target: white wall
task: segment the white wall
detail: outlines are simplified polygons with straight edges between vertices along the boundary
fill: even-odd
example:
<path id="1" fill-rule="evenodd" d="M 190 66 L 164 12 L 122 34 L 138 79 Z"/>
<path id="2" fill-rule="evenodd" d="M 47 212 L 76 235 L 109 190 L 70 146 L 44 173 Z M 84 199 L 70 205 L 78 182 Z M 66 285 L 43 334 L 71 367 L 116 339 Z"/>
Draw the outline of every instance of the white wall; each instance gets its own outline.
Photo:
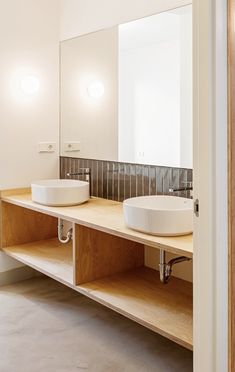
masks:
<path id="1" fill-rule="evenodd" d="M 61 4 L 61 40 L 63 40 L 94 31 L 110 27 L 132 20 L 140 18 L 180 6 L 186 5 L 193 2 L 189 0 L 113 0 L 60 0 Z"/>
<path id="2" fill-rule="evenodd" d="M 59 2 L 55 0 L 6 0 L 0 0 L 0 7 L 0 131 L 0 189 L 29 186 L 31 180 L 58 176 L 59 107 L 58 103 L 59 65 Z M 38 92 L 30 97 L 25 97 L 19 89 L 19 83 L 21 76 L 32 74 L 38 77 L 40 84 Z M 37 149 L 38 141 L 51 141 L 57 143 L 57 152 L 50 154 L 38 154 Z M 0 273 L 16 266 L 14 261 L 0 255 Z"/>

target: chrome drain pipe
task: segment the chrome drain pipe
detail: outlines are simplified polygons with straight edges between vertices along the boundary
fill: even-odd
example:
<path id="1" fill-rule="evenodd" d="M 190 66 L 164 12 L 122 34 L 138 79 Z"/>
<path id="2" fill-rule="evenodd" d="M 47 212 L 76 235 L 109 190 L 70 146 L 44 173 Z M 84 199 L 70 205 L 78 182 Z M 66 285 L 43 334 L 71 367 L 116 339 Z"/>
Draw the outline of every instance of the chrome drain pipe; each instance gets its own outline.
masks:
<path id="1" fill-rule="evenodd" d="M 160 260 L 159 265 L 160 281 L 163 283 L 167 283 L 166 278 L 166 252 L 164 250 L 160 250 Z"/>
<path id="2" fill-rule="evenodd" d="M 66 244 L 67 243 L 72 239 L 73 233 L 73 228 L 70 228 L 67 233 L 65 237 L 63 234 L 63 230 L 64 226 L 63 220 L 59 218 L 58 221 L 58 239 L 62 244 Z"/>
<path id="3" fill-rule="evenodd" d="M 167 284 L 169 281 L 171 277 L 173 265 L 174 265 L 181 262 L 190 261 L 191 259 L 187 257 L 183 256 L 181 256 L 171 259 L 167 264 L 166 261 L 166 253 L 164 250 L 160 250 L 160 261 L 159 265 L 160 281 L 165 284 Z"/>

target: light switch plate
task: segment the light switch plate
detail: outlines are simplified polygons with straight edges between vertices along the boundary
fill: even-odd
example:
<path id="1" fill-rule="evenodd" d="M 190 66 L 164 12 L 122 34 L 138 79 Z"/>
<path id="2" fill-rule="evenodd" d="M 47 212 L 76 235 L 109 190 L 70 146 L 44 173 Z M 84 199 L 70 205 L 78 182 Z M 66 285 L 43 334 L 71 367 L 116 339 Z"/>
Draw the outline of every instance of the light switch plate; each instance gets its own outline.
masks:
<path id="1" fill-rule="evenodd" d="M 42 142 L 38 143 L 38 152 L 41 153 L 51 153 L 56 151 L 56 143 L 54 142 Z"/>
<path id="2" fill-rule="evenodd" d="M 79 152 L 80 150 L 80 143 L 79 141 L 73 142 L 75 141 L 71 142 L 73 141 L 69 142 L 64 142 L 64 151 L 67 152 Z"/>

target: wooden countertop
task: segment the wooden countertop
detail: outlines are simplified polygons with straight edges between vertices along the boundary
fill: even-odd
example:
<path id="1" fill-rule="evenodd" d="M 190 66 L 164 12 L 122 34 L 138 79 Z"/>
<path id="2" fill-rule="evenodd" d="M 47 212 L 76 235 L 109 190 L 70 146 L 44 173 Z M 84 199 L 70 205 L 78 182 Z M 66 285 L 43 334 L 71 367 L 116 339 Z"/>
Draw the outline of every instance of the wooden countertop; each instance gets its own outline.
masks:
<path id="1" fill-rule="evenodd" d="M 183 255 L 192 259 L 193 253 L 193 242 L 192 235 L 173 237 L 160 237 L 142 233 L 130 229 L 125 225 L 122 207 L 122 203 L 104 199 L 96 198 L 92 198 L 87 202 L 79 206 L 61 207 L 50 207 L 37 204 L 32 201 L 30 193 L 23 193 L 17 190 L 15 196 L 12 191 L 1 192 L 1 200 L 5 202 L 60 218 L 64 219 L 68 221 L 88 227 L 143 244 L 149 246 L 159 249 L 163 249 L 169 252 L 179 255 Z"/>

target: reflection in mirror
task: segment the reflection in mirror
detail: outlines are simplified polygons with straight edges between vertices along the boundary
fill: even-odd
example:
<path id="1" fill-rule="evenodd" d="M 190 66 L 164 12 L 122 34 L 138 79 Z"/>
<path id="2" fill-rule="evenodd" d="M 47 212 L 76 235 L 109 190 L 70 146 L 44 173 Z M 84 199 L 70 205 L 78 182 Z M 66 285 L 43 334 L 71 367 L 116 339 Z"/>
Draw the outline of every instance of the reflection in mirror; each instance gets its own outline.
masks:
<path id="1" fill-rule="evenodd" d="M 75 157 L 169 166 L 191 168 L 192 163 L 192 10 L 190 5 L 108 29 L 86 35 L 62 42 L 61 47 L 61 155 Z"/>

